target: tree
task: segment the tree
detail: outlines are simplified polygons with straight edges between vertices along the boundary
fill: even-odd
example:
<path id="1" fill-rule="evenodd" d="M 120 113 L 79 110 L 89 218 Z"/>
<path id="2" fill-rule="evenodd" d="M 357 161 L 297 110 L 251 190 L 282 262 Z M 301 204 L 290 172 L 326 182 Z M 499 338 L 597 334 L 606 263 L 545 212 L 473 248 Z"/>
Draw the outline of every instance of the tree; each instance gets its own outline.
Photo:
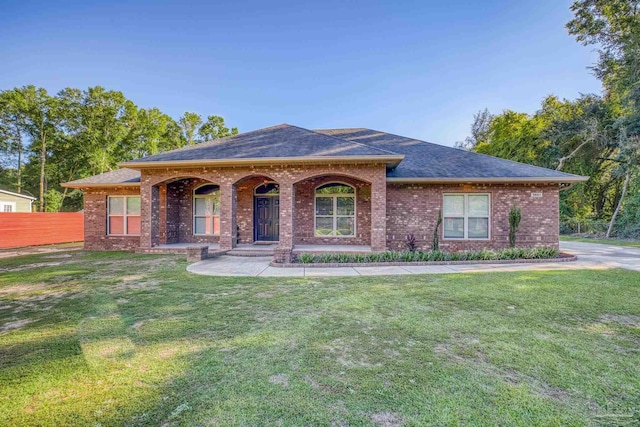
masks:
<path id="1" fill-rule="evenodd" d="M 23 157 L 25 149 L 25 145 L 23 135 L 23 131 L 25 124 L 24 110 L 25 111 L 24 99 L 16 89 L 0 92 L 0 152 L 2 156 L 3 163 L 11 165 L 15 165 L 16 175 L 16 179 L 15 188 L 19 194 L 22 190 L 22 175 Z"/>
<path id="2" fill-rule="evenodd" d="M 454 147 L 467 150 L 472 150 L 479 144 L 488 141 L 490 138 L 490 131 L 491 123 L 495 116 L 488 111 L 487 107 L 474 115 L 474 119 L 471 128 L 471 135 L 465 138 L 463 142 L 457 142 Z"/>
<path id="3" fill-rule="evenodd" d="M 184 139 L 186 145 L 193 145 L 201 141 L 198 141 L 198 132 L 200 127 L 203 123 L 201 116 L 197 113 L 185 112 L 182 117 L 178 120 L 178 125 L 180 126 L 182 138 Z"/>
<path id="4" fill-rule="evenodd" d="M 32 85 L 0 92 L 0 184 L 31 194 L 39 192 L 39 210 L 53 211 L 82 207 L 81 192 L 60 187 L 60 183 L 112 170 L 121 162 L 178 148 L 207 140 L 237 134 L 237 128 L 227 128 L 222 117 L 210 115 L 204 124 L 198 114 L 186 112 L 179 122 L 155 108 L 139 108 L 121 92 L 108 90 L 99 86 L 86 89 L 66 88 L 53 97 L 46 90 Z"/>
<path id="5" fill-rule="evenodd" d="M 180 135 L 181 131 L 179 125 L 169 116 L 163 113 L 158 108 L 151 108 L 149 109 L 140 109 L 137 113 L 134 125 L 128 139 L 126 147 L 128 151 L 123 153 L 119 157 L 119 161 L 123 161 L 155 154 L 165 151 L 182 147 L 184 145 Z"/>
<path id="6" fill-rule="evenodd" d="M 207 141 L 234 135 L 238 135 L 238 129 L 234 127 L 230 129 L 225 126 L 224 118 L 215 115 L 207 116 L 207 121 L 198 129 L 198 134 L 202 141 Z"/>
<path id="7" fill-rule="evenodd" d="M 640 96 L 640 88 L 637 84 L 640 80 L 640 2 L 636 0 L 576 0 L 571 7 L 574 17 L 566 26 L 570 34 L 576 37 L 576 40 L 584 45 L 599 45 L 599 60 L 593 68 L 596 76 L 603 81 L 604 86 L 610 93 L 614 92 L 638 103 Z"/>
<path id="8" fill-rule="evenodd" d="M 608 98 L 619 99 L 622 107 L 614 127 L 618 134 L 616 149 L 610 159 L 618 165 L 614 173 L 624 177 L 623 186 L 607 231 L 607 237 L 611 234 L 618 214 L 624 205 L 624 201 L 632 175 L 637 174 L 640 157 L 640 2 L 636 0 L 577 0 L 570 6 L 575 16 L 567 25 L 570 34 L 575 36 L 577 40 L 585 45 L 599 45 L 599 59 L 594 69 L 596 76 L 602 80 Z"/>
<path id="9" fill-rule="evenodd" d="M 38 186 L 39 198 L 39 209 L 42 213 L 45 209 L 45 203 L 44 196 L 46 189 L 46 166 L 52 147 L 59 135 L 60 113 L 58 100 L 49 96 L 45 89 L 29 85 L 16 90 L 20 98 L 20 102 L 24 109 L 24 128 L 31 141 L 29 148 L 32 154 L 37 160 L 39 167 L 39 182 Z"/>

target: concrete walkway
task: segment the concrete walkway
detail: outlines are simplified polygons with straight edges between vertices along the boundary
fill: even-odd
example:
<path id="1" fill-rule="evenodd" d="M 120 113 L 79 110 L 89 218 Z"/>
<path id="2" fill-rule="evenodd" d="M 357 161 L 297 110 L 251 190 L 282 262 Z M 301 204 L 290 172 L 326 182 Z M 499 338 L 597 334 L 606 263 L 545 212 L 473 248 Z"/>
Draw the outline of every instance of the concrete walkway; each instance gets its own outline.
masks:
<path id="1" fill-rule="evenodd" d="M 577 255 L 579 258 L 577 262 L 553 263 L 521 264 L 476 264 L 454 265 L 414 266 L 354 267 L 323 268 L 313 267 L 281 268 L 268 266 L 272 257 L 242 257 L 222 256 L 188 265 L 187 270 L 196 274 L 216 276 L 300 277 L 356 276 L 461 273 L 546 270 L 606 269 L 611 268 L 621 268 L 640 271 L 640 249 L 588 243 L 568 242 L 561 242 L 561 251 Z"/>

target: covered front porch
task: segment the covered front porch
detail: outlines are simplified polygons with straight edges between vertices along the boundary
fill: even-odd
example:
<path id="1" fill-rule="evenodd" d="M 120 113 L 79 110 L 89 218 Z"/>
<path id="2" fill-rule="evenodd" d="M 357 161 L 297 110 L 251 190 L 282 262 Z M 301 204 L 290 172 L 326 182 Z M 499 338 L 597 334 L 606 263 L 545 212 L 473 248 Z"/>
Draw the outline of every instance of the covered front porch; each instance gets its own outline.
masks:
<path id="1" fill-rule="evenodd" d="M 384 250 L 386 246 L 385 212 L 386 208 L 385 187 L 360 176 L 330 173 L 316 174 L 286 181 L 277 176 L 253 173 L 228 183 L 234 178 L 217 176 L 213 174 L 194 176 L 175 176 L 145 186 L 144 171 L 141 192 L 141 252 L 186 252 L 187 247 L 206 245 L 210 253 L 246 254 L 271 256 L 286 261 L 295 253 L 308 252 L 367 252 Z M 381 189 L 375 198 L 374 186 Z"/>

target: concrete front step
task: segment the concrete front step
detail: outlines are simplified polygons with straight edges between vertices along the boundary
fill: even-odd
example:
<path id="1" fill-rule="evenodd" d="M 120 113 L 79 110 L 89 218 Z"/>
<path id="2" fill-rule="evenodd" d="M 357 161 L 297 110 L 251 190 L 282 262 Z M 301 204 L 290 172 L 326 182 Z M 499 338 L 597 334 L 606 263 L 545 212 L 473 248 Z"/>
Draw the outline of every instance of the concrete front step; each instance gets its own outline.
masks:
<path id="1" fill-rule="evenodd" d="M 274 255 L 274 251 L 270 250 L 258 250 L 254 251 L 244 250 L 233 250 L 225 252 L 227 256 L 247 257 L 271 257 Z"/>

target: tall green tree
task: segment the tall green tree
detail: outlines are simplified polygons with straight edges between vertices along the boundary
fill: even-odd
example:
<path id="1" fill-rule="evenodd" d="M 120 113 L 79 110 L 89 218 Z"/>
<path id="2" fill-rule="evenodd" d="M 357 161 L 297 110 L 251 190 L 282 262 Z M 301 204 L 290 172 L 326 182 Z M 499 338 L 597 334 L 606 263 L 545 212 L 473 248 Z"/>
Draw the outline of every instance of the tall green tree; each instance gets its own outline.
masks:
<path id="1" fill-rule="evenodd" d="M 195 145 L 198 141 L 198 132 L 200 127 L 203 123 L 201 116 L 199 114 L 190 112 L 185 112 L 178 121 L 178 124 L 181 130 L 181 135 L 184 140 L 186 145 Z"/>
<path id="2" fill-rule="evenodd" d="M 224 118 L 220 116 L 210 115 L 207 119 L 198 130 L 198 134 L 202 141 L 207 141 L 234 135 L 238 134 L 238 128 L 234 127 L 230 129 L 226 127 Z"/>
<path id="3" fill-rule="evenodd" d="M 25 143 L 23 133 L 25 126 L 25 110 L 24 99 L 18 91 L 14 89 L 0 92 L 0 155 L 4 166 L 15 167 L 16 176 L 15 188 L 19 194 L 22 190 L 22 171 L 25 149 Z"/>
<path id="4" fill-rule="evenodd" d="M 44 195 L 46 191 L 46 168 L 49 157 L 55 143 L 60 136 L 60 130 L 59 128 L 61 120 L 60 116 L 59 99 L 50 96 L 45 89 L 30 85 L 17 89 L 18 96 L 21 97 L 20 101 L 24 108 L 24 128 L 30 139 L 30 147 L 31 155 L 35 158 L 39 166 L 38 195 L 39 193 L 39 210 L 44 212 L 45 208 Z"/>
<path id="5" fill-rule="evenodd" d="M 615 172 L 624 177 L 623 186 L 607 232 L 607 237 L 611 234 L 618 214 L 623 207 L 631 177 L 638 174 L 640 143 L 640 0 L 576 0 L 571 7 L 575 17 L 567 25 L 568 32 L 585 45 L 597 45 L 599 54 L 599 59 L 593 70 L 602 81 L 607 97 L 619 100 L 623 108 L 615 125 L 619 135 L 617 139 L 618 145 L 614 158 L 619 165 Z"/>

